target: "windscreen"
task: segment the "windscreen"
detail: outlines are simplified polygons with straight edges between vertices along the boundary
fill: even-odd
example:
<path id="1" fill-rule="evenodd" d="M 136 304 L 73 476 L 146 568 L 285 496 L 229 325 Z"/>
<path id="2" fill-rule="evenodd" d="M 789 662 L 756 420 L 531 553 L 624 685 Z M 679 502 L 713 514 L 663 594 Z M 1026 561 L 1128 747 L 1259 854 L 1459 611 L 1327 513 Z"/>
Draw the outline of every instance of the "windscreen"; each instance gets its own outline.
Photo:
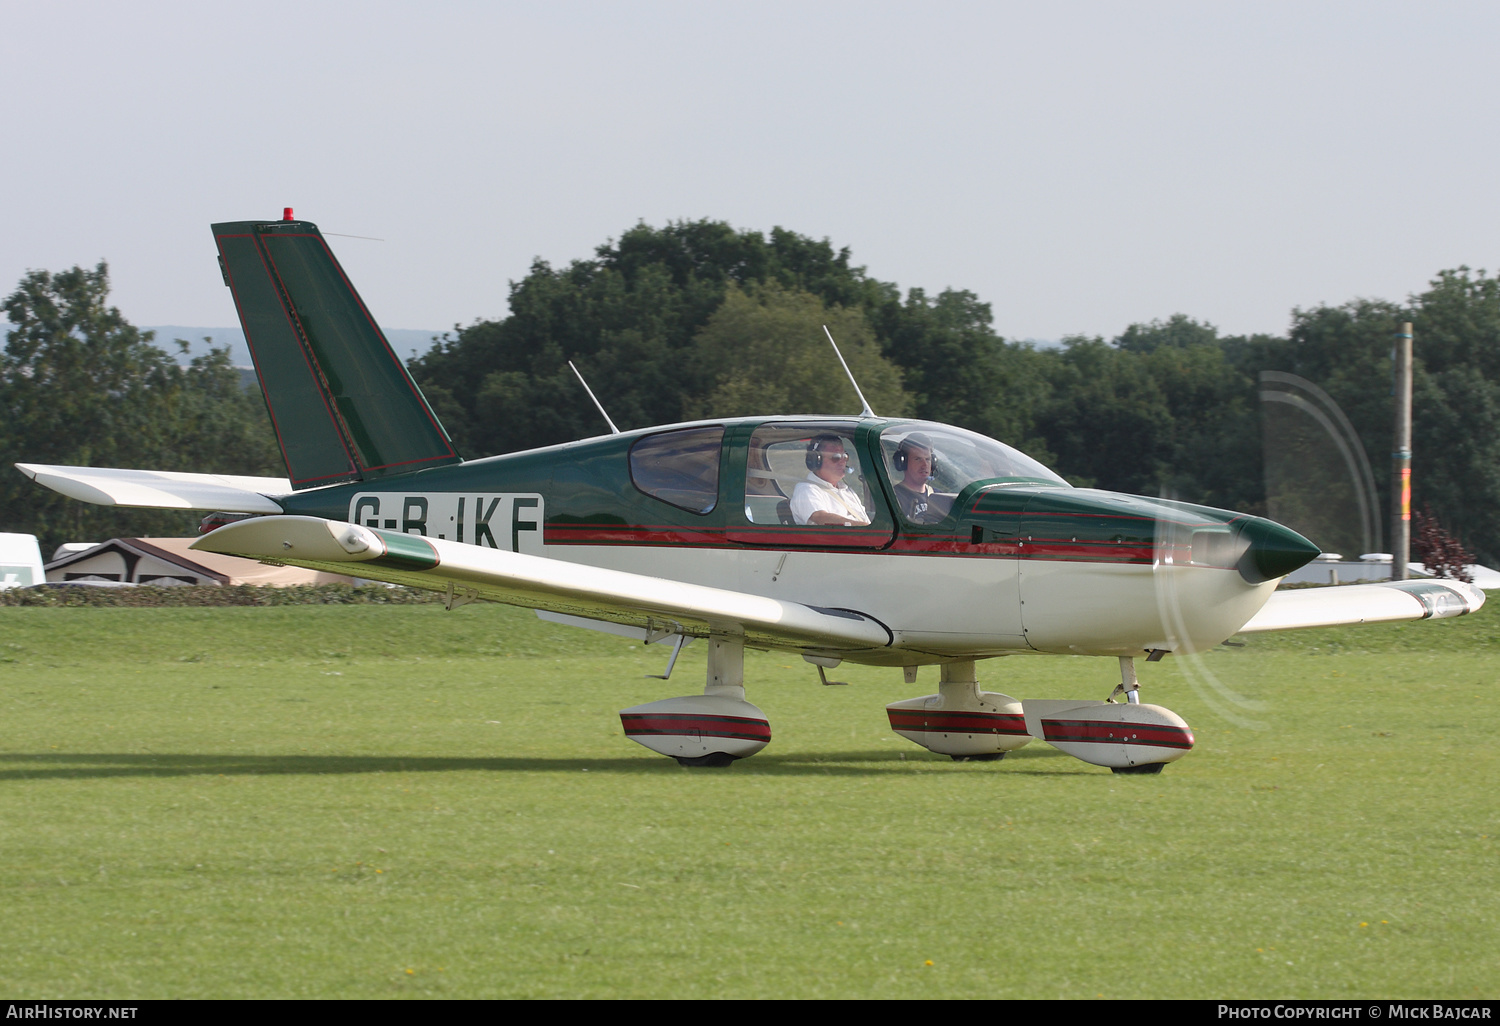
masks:
<path id="1" fill-rule="evenodd" d="M 1034 459 L 1001 442 L 967 430 L 933 423 L 903 422 L 884 429 L 879 440 L 887 472 L 905 519 L 917 523 L 935 523 L 945 518 L 954 498 L 968 485 L 978 480 L 1003 484 L 1042 484 L 1070 488 L 1065 480 Z"/>

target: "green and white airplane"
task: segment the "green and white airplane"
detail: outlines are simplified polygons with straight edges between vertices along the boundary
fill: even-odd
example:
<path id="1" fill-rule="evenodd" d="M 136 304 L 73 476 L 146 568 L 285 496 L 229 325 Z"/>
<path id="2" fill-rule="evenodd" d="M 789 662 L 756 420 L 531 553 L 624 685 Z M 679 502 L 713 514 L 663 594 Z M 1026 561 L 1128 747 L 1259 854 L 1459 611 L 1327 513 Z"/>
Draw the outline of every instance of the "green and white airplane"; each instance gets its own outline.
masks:
<path id="1" fill-rule="evenodd" d="M 892 729 L 918 744 L 956 759 L 996 759 L 1036 737 L 1090 763 L 1122 772 L 1156 772 L 1192 747 L 1192 732 L 1176 713 L 1139 701 L 1134 660 L 1206 650 L 1241 632 L 1463 615 L 1482 606 L 1484 592 L 1457 581 L 1419 581 L 1277 592 L 1277 581 L 1319 554 L 1307 539 L 1264 518 L 1182 503 L 1076 487 L 1010 446 L 956 427 L 874 416 L 784 416 L 712 420 L 619 433 L 465 462 L 339 265 L 315 224 L 285 219 L 214 224 L 224 281 L 232 291 L 286 465 L 287 479 L 17 464 L 37 482 L 85 502 L 214 512 L 195 548 L 439 591 L 455 606 L 478 599 L 534 608 L 544 618 L 672 646 L 666 679 L 683 644 L 701 638 L 709 648 L 705 691 L 621 711 L 626 736 L 688 765 L 723 765 L 758 752 L 772 737 L 766 717 L 744 698 L 744 648 L 793 650 L 825 674 L 843 661 L 901 668 L 910 684 L 923 664 L 940 666 L 939 693 L 888 706 Z M 979 688 L 976 661 L 1022 653 L 1117 657 L 1123 680 L 1106 701 L 1023 701 Z"/>

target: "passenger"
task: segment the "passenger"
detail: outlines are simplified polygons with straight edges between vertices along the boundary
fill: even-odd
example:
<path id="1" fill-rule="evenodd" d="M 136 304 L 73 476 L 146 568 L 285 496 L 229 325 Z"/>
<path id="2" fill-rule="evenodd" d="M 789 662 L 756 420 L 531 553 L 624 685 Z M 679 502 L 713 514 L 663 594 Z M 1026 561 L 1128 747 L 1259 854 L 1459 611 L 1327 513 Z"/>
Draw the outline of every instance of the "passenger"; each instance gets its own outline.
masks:
<path id="1" fill-rule="evenodd" d="M 793 518 L 797 524 L 849 526 L 867 526 L 871 521 L 858 495 L 843 480 L 847 473 L 850 458 L 840 437 L 832 434 L 818 436 L 809 443 L 806 452 L 806 463 L 810 472 L 805 480 L 796 485 L 791 501 Z"/>
<path id="2" fill-rule="evenodd" d="M 894 487 L 897 503 L 902 513 L 909 522 L 917 524 L 935 524 L 945 519 L 951 507 L 951 499 L 936 495 L 928 482 L 935 470 L 936 458 L 930 439 L 922 433 L 912 433 L 900 443 L 892 457 L 893 467 L 904 476 Z"/>

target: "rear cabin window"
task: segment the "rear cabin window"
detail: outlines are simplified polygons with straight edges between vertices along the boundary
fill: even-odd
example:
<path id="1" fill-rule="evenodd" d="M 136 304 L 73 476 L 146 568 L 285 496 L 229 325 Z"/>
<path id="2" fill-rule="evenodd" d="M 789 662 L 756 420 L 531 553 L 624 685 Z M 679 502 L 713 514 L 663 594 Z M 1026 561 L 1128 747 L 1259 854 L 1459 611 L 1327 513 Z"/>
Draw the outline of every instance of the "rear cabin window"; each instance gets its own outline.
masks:
<path id="1" fill-rule="evenodd" d="M 713 510 L 717 502 L 720 456 L 724 431 L 723 426 L 709 426 L 651 435 L 641 439 L 632 446 L 629 457 L 631 477 L 636 487 L 645 494 L 676 507 L 697 514 L 705 514 Z"/>

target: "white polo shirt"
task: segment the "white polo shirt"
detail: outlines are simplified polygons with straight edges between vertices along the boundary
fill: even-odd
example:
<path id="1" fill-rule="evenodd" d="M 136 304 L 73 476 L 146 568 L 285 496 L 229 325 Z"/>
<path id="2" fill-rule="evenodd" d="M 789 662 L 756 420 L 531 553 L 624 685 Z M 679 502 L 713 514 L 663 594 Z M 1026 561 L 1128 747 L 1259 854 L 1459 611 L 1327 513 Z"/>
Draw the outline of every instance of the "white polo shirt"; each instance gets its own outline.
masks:
<path id="1" fill-rule="evenodd" d="M 797 484 L 790 502 L 791 510 L 796 524 L 809 524 L 812 514 L 818 511 L 825 511 L 847 520 L 851 525 L 869 525 L 870 519 L 857 494 L 846 484 L 840 481 L 836 486 L 810 472 L 804 481 Z"/>

